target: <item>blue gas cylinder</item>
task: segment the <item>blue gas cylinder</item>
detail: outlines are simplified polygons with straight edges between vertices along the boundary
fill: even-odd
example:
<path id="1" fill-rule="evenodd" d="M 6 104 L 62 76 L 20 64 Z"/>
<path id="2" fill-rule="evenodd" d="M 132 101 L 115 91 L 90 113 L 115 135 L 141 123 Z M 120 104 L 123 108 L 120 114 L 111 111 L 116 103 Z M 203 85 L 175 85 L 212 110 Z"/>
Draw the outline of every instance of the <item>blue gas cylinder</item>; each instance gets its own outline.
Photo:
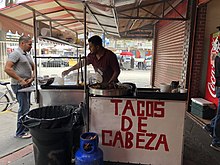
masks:
<path id="1" fill-rule="evenodd" d="M 77 151 L 75 155 L 75 165 L 104 165 L 103 160 L 103 152 L 98 146 L 98 140 L 99 142 L 98 136 L 96 133 L 92 132 L 89 132 L 82 134 L 80 138 L 80 147 Z"/>

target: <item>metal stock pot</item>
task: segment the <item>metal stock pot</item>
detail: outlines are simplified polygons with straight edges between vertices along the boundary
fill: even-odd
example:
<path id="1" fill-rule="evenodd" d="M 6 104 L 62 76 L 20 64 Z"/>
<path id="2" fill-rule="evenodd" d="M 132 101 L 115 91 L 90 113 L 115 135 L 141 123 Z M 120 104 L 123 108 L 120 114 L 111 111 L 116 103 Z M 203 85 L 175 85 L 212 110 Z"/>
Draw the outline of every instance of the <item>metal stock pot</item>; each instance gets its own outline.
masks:
<path id="1" fill-rule="evenodd" d="M 132 86 L 128 84 L 120 84 L 116 86 L 118 87 L 113 88 L 109 88 L 105 86 L 104 86 L 101 84 L 91 84 L 93 85 L 89 85 L 89 93 L 94 95 L 105 96 L 122 96 L 129 95 L 131 94 Z"/>

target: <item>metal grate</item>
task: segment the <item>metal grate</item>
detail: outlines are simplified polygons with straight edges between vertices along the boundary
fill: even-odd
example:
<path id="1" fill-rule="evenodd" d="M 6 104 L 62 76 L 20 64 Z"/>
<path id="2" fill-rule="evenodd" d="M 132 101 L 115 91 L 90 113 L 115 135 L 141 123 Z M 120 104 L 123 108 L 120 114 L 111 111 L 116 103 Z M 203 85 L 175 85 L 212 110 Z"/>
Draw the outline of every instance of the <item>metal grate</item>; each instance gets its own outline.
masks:
<path id="1" fill-rule="evenodd" d="M 184 42 L 185 26 L 185 22 L 184 22 L 175 21 L 170 23 L 165 26 L 163 26 L 158 30 L 157 41 L 156 45 L 157 47 L 155 54 L 155 82 L 155 86 L 159 86 L 160 83 L 165 83 L 170 84 L 172 80 L 176 81 L 180 81 L 181 79 L 181 75 L 183 59 L 183 48 Z"/>

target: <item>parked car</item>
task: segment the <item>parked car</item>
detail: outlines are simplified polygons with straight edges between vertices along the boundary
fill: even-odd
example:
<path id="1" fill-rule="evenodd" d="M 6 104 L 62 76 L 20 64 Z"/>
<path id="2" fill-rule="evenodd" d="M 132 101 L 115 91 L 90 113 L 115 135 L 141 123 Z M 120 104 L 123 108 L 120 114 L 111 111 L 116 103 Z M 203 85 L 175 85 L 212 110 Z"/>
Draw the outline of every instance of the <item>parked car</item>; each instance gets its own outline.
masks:
<path id="1" fill-rule="evenodd" d="M 120 62 L 120 66 L 122 70 L 127 70 L 134 69 L 134 58 L 132 56 L 128 56 L 124 55 L 125 56 L 121 56 L 120 60 L 119 64 Z"/>
<path id="2" fill-rule="evenodd" d="M 44 62 L 41 63 L 43 67 L 68 67 L 69 66 L 69 62 L 63 61 L 65 60 L 57 59 L 51 59 L 51 60 Z"/>
<path id="3" fill-rule="evenodd" d="M 144 69 L 147 69 L 151 67 L 152 61 L 152 56 L 147 56 L 144 61 Z"/>

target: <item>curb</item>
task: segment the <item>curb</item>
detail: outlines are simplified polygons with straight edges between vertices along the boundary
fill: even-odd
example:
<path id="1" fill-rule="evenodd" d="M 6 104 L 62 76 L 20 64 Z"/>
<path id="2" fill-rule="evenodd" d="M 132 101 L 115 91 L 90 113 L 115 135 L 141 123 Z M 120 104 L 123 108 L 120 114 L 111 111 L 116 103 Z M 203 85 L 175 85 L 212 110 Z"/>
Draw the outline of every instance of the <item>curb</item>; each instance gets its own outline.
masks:
<path id="1" fill-rule="evenodd" d="M 24 146 L 24 147 L 17 150 L 4 156 L 0 158 L 0 165 L 6 165 L 10 163 L 15 162 L 15 161 L 20 159 L 33 152 L 33 144 L 28 144 L 30 145 Z"/>

